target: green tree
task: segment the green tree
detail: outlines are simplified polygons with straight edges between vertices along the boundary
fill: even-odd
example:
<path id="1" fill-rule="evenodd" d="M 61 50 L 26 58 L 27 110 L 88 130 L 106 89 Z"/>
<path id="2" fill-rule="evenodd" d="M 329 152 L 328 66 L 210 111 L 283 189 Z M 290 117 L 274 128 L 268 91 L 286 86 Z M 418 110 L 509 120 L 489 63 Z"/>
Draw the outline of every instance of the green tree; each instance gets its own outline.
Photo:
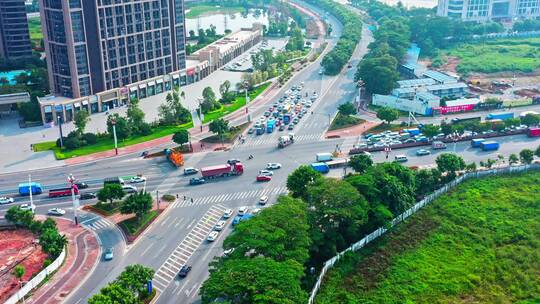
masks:
<path id="1" fill-rule="evenodd" d="M 172 93 L 168 93 L 166 97 L 166 102 L 158 107 L 158 115 L 162 124 L 167 125 L 174 125 L 183 124 L 191 121 L 191 115 L 190 111 L 183 106 L 181 100 L 186 98 L 184 92 L 179 93 L 176 88 Z"/>
<path id="2" fill-rule="evenodd" d="M 233 95 L 230 91 L 231 83 L 229 80 L 226 80 L 220 85 L 219 90 L 221 96 L 221 100 L 225 102 L 229 102 L 232 101 L 233 97 Z"/>
<path id="3" fill-rule="evenodd" d="M 368 168 L 369 168 L 373 165 L 373 161 L 370 155 L 363 153 L 361 154 L 355 155 L 350 158 L 349 165 L 353 168 L 355 172 L 362 173 L 366 172 Z"/>
<path id="4" fill-rule="evenodd" d="M 123 288 L 128 290 L 132 293 L 139 297 L 146 293 L 147 288 L 146 287 L 147 282 L 152 279 L 155 273 L 153 269 L 144 266 L 139 264 L 134 264 L 126 267 L 116 280 L 116 283 Z"/>
<path id="5" fill-rule="evenodd" d="M 531 126 L 535 126 L 539 124 L 540 120 L 540 115 L 530 113 L 521 118 L 521 123 L 530 127 Z"/>
<path id="6" fill-rule="evenodd" d="M 146 192 L 140 191 L 140 192 L 132 194 L 125 199 L 121 205 L 120 210 L 122 214 L 130 214 L 134 213 L 139 221 L 152 209 L 153 200 L 150 194 Z"/>
<path id="7" fill-rule="evenodd" d="M 202 94 L 203 100 L 201 104 L 201 108 L 204 114 L 210 111 L 211 111 L 217 107 L 215 106 L 219 107 L 219 103 L 217 102 L 215 94 L 212 88 L 210 87 L 206 87 L 205 89 L 204 87 Z"/>
<path id="8" fill-rule="evenodd" d="M 436 158 L 436 162 L 438 170 L 442 172 L 446 172 L 447 174 L 448 180 L 455 178 L 457 171 L 465 170 L 465 163 L 462 157 L 452 153 L 442 153 Z"/>
<path id="9" fill-rule="evenodd" d="M 524 149 L 519 153 L 520 161 L 525 164 L 531 164 L 534 158 L 534 153 L 532 150 L 528 149 Z"/>
<path id="10" fill-rule="evenodd" d="M 449 135 L 449 134 L 453 133 L 453 128 L 451 124 L 443 123 L 441 123 L 440 128 L 441 128 L 441 132 L 445 135 Z"/>
<path id="11" fill-rule="evenodd" d="M 137 99 L 132 99 L 128 107 L 126 114 L 127 121 L 128 123 L 131 127 L 134 132 L 134 133 L 141 134 L 142 131 L 144 127 L 143 126 L 145 123 L 144 119 L 145 115 L 145 113 L 140 109 L 139 104 L 139 100 Z"/>
<path id="12" fill-rule="evenodd" d="M 303 165 L 299 167 L 288 176 L 286 185 L 291 194 L 295 198 L 306 198 L 308 193 L 308 187 L 321 181 L 323 178 L 321 174 L 313 169 L 311 166 Z"/>
<path id="13" fill-rule="evenodd" d="M 427 137 L 431 139 L 432 138 L 440 133 L 440 127 L 436 125 L 430 124 L 426 124 L 428 125 L 424 125 L 422 129 L 422 133 Z"/>
<path id="14" fill-rule="evenodd" d="M 20 282 L 26 271 L 25 267 L 24 266 L 19 264 L 20 265 L 16 265 L 13 270 L 13 274 Z"/>
<path id="15" fill-rule="evenodd" d="M 416 183 L 416 195 L 421 197 L 434 191 L 441 183 L 441 172 L 437 169 L 423 169 L 416 171 L 415 177 Z"/>
<path id="16" fill-rule="evenodd" d="M 362 80 L 367 91 L 373 94 L 388 94 L 395 86 L 399 78 L 399 74 L 397 71 L 397 67 L 398 61 L 393 57 L 387 54 L 383 55 L 384 56 L 373 58 L 366 58 L 362 60 L 355 75 L 355 80 Z"/>
<path id="17" fill-rule="evenodd" d="M 513 153 L 511 154 L 510 155 L 508 160 L 510 165 L 511 165 L 515 164 L 519 162 L 519 159 L 517 155 Z"/>
<path id="18" fill-rule="evenodd" d="M 338 110 L 340 114 L 346 116 L 353 115 L 357 113 L 357 111 L 354 105 L 350 102 L 347 102 L 338 106 Z"/>
<path id="19" fill-rule="evenodd" d="M 28 210 L 23 210 L 16 206 L 11 206 L 7 211 L 5 215 L 5 219 L 9 221 L 18 226 L 23 227 L 29 228 L 32 223 L 34 219 L 34 215 L 32 211 Z"/>
<path id="20" fill-rule="evenodd" d="M 108 132 L 111 136 L 112 138 L 113 134 L 113 122 L 115 125 L 116 132 L 117 138 L 118 140 L 122 140 L 128 138 L 131 134 L 131 128 L 126 118 L 122 117 L 117 113 L 108 116 L 107 119 L 107 128 Z"/>
<path id="21" fill-rule="evenodd" d="M 111 283 L 101 289 L 100 294 L 105 297 L 99 297 L 94 301 L 93 298 L 89 299 L 89 304 L 102 304 L 101 300 L 105 300 L 105 303 L 122 304 L 137 304 L 141 303 L 132 292 L 116 283 Z"/>
<path id="22" fill-rule="evenodd" d="M 121 185 L 117 184 L 105 184 L 104 187 L 97 192 L 97 197 L 99 201 L 104 202 L 108 201 L 113 204 L 113 200 L 118 199 L 118 200 L 123 198 L 125 194 L 125 193 Z"/>
<path id="23" fill-rule="evenodd" d="M 57 228 L 50 228 L 46 229 L 42 229 L 39 239 L 40 244 L 44 252 L 49 254 L 50 258 L 54 258 L 58 257 L 67 243 L 67 238 L 63 235 L 59 235 Z"/>
<path id="24" fill-rule="evenodd" d="M 186 129 L 182 129 L 176 132 L 175 132 L 172 138 L 173 142 L 174 142 L 179 145 L 182 146 L 186 143 L 189 142 L 189 133 Z"/>
<path id="25" fill-rule="evenodd" d="M 89 298 L 88 300 L 88 304 L 117 304 L 115 303 L 117 302 L 113 303 L 111 297 L 104 295 L 100 293 L 98 293 Z"/>
<path id="26" fill-rule="evenodd" d="M 534 154 L 536 155 L 534 156 L 540 157 L 540 144 L 536 149 Z"/>
<path id="27" fill-rule="evenodd" d="M 290 260 L 283 262 L 278 262 L 269 258 L 259 257 L 255 257 L 251 259 L 227 259 L 218 267 L 214 269 L 210 269 L 210 276 L 202 285 L 200 290 L 201 300 L 202 304 L 212 303 L 217 299 L 221 299 L 225 303 L 265 304 L 270 303 L 281 303 L 285 304 L 304 303 L 307 301 L 307 293 L 301 288 L 300 283 L 303 273 L 302 265 L 294 261 Z"/>
<path id="28" fill-rule="evenodd" d="M 84 109 L 82 109 L 75 114 L 74 119 L 74 124 L 77 129 L 78 133 L 81 135 L 83 134 L 88 122 L 90 121 L 90 116 L 88 112 Z"/>
<path id="29" fill-rule="evenodd" d="M 385 107 L 381 107 L 377 112 L 377 118 L 378 118 L 384 121 L 389 124 L 399 118 L 399 111 L 396 110 L 391 108 Z"/>
<path id="30" fill-rule="evenodd" d="M 230 130 L 228 121 L 225 120 L 221 118 L 217 118 L 219 119 L 214 119 L 209 125 L 209 130 L 219 136 L 223 146 L 223 136 Z"/>

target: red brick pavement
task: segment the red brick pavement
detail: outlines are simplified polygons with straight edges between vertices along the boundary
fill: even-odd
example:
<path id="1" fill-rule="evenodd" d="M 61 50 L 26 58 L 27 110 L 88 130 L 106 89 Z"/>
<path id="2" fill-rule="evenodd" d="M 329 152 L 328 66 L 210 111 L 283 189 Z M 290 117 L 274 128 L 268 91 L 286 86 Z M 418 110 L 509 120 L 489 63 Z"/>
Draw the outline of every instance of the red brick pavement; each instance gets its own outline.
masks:
<path id="1" fill-rule="evenodd" d="M 61 233 L 66 235 L 68 239 L 68 247 L 66 259 L 61 267 L 48 282 L 35 291 L 30 299 L 25 302 L 29 303 L 50 304 L 62 303 L 68 295 L 80 285 L 92 270 L 99 258 L 99 244 L 94 234 L 66 219 L 56 218 L 57 225 Z"/>
<path id="2" fill-rule="evenodd" d="M 326 133 L 325 137 L 329 138 L 342 137 L 358 136 L 364 133 L 371 128 L 379 124 L 379 123 L 375 122 L 367 121 L 363 123 L 358 125 L 346 128 L 330 131 Z"/>

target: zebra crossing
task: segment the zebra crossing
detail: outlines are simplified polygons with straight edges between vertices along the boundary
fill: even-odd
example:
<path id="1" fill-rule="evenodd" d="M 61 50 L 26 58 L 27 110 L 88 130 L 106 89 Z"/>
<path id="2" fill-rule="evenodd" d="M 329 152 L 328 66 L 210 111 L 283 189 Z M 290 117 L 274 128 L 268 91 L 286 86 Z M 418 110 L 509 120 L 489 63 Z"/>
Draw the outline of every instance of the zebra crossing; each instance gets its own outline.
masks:
<path id="1" fill-rule="evenodd" d="M 269 137 L 269 136 L 262 135 L 254 138 L 251 140 L 247 139 L 245 143 L 241 144 L 236 144 L 236 149 L 241 149 L 253 147 L 277 146 L 278 137 L 276 136 Z M 313 133 L 311 134 L 305 134 L 295 135 L 295 141 L 297 142 L 313 140 L 317 140 L 322 137 L 322 133 Z M 285 135 L 289 133 L 284 133 L 280 135 Z"/>
<path id="2" fill-rule="evenodd" d="M 114 225 L 114 224 L 108 220 L 99 216 L 87 213 L 84 213 L 79 216 L 80 224 L 93 231 L 97 231 L 98 230 L 107 228 L 115 226 Z"/>
<path id="3" fill-rule="evenodd" d="M 208 210 L 189 233 L 169 256 L 156 272 L 154 276 L 153 283 L 154 287 L 160 292 L 164 291 L 170 283 L 175 278 L 179 271 L 187 262 L 191 256 L 198 248 L 206 238 L 208 234 L 213 228 L 217 222 L 221 219 L 226 208 L 221 205 L 214 205 Z"/>
<path id="4" fill-rule="evenodd" d="M 197 198 L 194 199 L 193 202 L 189 199 L 184 201 L 180 200 L 175 201 L 171 206 L 171 208 L 180 208 L 218 203 L 254 198 L 255 197 L 268 196 L 273 195 L 286 194 L 288 191 L 286 187 L 282 185 L 282 187 L 263 189 L 231 193 L 215 195 Z"/>

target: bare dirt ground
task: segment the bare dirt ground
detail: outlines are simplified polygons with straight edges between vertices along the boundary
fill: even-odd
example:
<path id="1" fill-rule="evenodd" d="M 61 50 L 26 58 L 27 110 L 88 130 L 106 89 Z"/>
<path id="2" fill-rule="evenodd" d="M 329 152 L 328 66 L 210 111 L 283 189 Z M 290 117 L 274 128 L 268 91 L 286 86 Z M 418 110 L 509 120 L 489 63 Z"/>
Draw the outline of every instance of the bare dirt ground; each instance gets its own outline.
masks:
<path id="1" fill-rule="evenodd" d="M 20 279 L 24 282 L 29 280 L 42 269 L 43 264 L 47 256 L 41 249 L 41 246 L 34 242 L 35 236 L 28 230 L 19 229 L 17 230 L 10 230 L 0 231 L 0 302 L 7 300 L 19 287 L 18 279 L 12 274 L 14 266 L 21 265 L 25 268 L 25 275 Z"/>

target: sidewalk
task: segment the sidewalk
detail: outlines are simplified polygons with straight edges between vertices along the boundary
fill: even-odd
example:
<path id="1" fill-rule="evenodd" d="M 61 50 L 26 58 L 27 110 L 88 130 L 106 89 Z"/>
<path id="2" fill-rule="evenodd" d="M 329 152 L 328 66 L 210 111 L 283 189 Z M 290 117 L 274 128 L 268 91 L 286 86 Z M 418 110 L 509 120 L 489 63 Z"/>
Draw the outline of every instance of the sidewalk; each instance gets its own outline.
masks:
<path id="1" fill-rule="evenodd" d="M 331 131 L 327 131 L 325 135 L 326 138 L 341 138 L 345 137 L 358 136 L 363 134 L 368 130 L 373 127 L 379 124 L 380 123 L 369 121 L 364 122 L 364 123 L 346 128 Z"/>
<path id="2" fill-rule="evenodd" d="M 51 279 L 37 290 L 27 302 L 28 303 L 51 304 L 62 303 L 68 295 L 80 285 L 93 269 L 99 258 L 100 249 L 98 241 L 94 234 L 85 229 L 80 226 L 75 226 L 73 222 L 60 218 L 55 218 L 60 232 L 68 237 L 67 255 L 63 265 Z"/>

